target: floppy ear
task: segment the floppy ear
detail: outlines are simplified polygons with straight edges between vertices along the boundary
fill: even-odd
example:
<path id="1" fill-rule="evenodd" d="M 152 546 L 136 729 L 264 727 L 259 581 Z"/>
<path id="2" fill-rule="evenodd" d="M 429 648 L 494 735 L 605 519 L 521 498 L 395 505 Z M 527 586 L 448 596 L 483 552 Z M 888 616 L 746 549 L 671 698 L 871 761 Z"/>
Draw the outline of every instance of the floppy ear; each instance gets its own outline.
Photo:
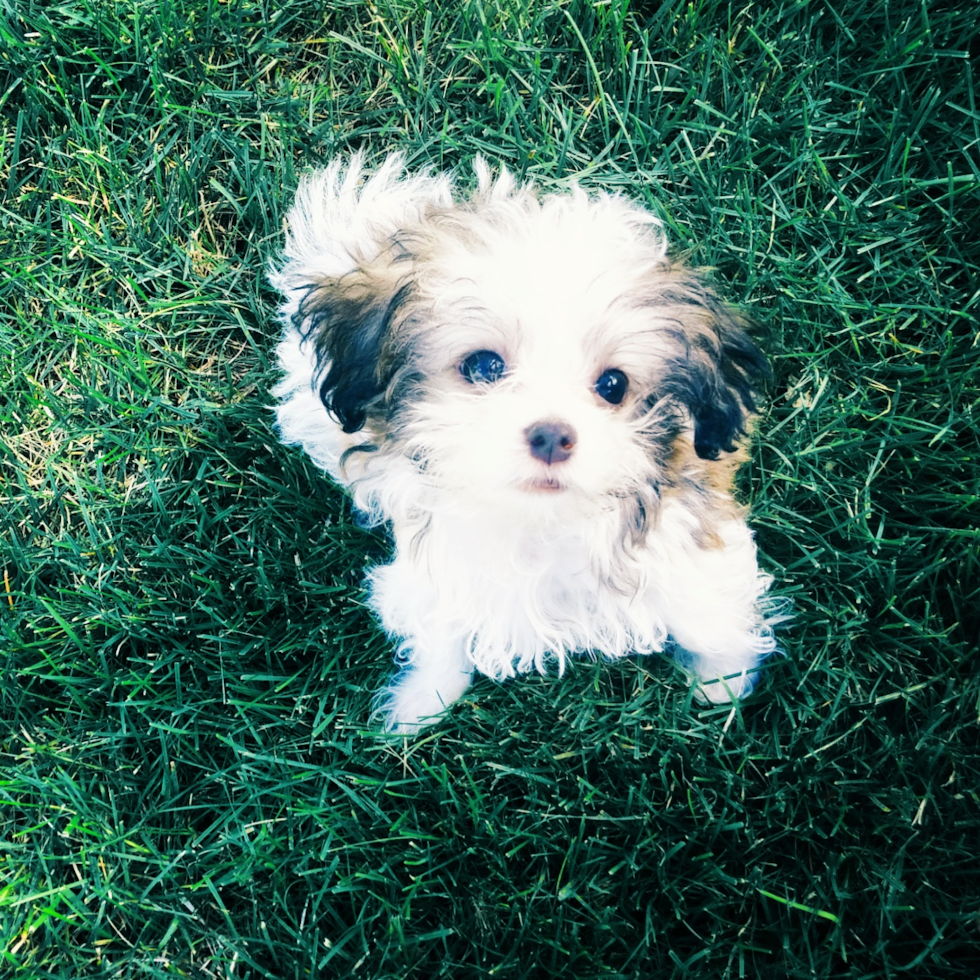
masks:
<path id="1" fill-rule="evenodd" d="M 766 359 L 749 335 L 747 319 L 725 303 L 695 278 L 690 278 L 681 298 L 685 304 L 680 315 L 680 329 L 671 332 L 684 352 L 670 363 L 671 370 L 665 382 L 666 392 L 686 406 L 694 422 L 694 445 L 697 455 L 703 459 L 716 460 L 721 452 L 734 452 L 737 439 L 745 434 L 747 418 L 756 410 L 756 391 L 760 384 L 772 376 Z"/>
<path id="2" fill-rule="evenodd" d="M 313 340 L 316 359 L 315 380 L 319 387 L 319 397 L 330 414 L 339 421 L 345 433 L 352 433 L 362 428 L 371 412 L 381 407 L 386 391 L 406 353 L 392 336 L 400 314 L 412 294 L 411 281 L 406 278 L 372 275 L 368 270 L 359 270 L 339 280 L 329 280 L 310 286 L 291 321 L 303 336 Z"/>
<path id="3" fill-rule="evenodd" d="M 411 297 L 412 257 L 405 246 L 433 210 L 448 209 L 452 204 L 452 183 L 447 175 L 433 175 L 427 170 L 407 173 L 401 153 L 390 154 L 375 170 L 366 167 L 361 152 L 349 158 L 338 157 L 325 167 L 302 176 L 287 218 L 288 228 L 281 266 L 270 270 L 270 281 L 285 297 L 280 316 L 305 339 L 313 341 L 316 358 L 314 378 L 323 403 L 348 434 L 361 428 L 380 403 L 406 348 L 388 341 L 397 330 L 401 310 Z"/>

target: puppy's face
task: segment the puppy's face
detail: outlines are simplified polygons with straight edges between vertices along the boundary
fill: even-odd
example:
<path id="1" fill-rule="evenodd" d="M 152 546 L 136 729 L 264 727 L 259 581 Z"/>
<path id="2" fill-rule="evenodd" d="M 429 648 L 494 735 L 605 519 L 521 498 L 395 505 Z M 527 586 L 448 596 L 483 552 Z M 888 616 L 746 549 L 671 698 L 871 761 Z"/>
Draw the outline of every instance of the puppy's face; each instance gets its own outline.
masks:
<path id="1" fill-rule="evenodd" d="M 411 408 L 406 442 L 426 459 L 427 473 L 446 488 L 535 514 L 541 510 L 563 511 L 608 497 L 631 494 L 662 466 L 662 452 L 679 423 L 678 415 L 650 398 L 671 347 L 658 330 L 656 318 L 636 299 L 644 278 L 662 275 L 656 253 L 637 269 L 636 255 L 610 254 L 608 241 L 568 238 L 567 230 L 544 225 L 525 230 L 520 237 L 445 243 L 421 268 L 417 295 L 429 313 L 415 340 L 427 375 L 420 396 Z"/>
<path id="2" fill-rule="evenodd" d="M 486 194 L 459 208 L 436 208 L 381 244 L 372 258 L 349 275 L 313 285 L 297 316 L 317 342 L 321 398 L 349 432 L 364 427 L 372 446 L 414 460 L 420 477 L 430 485 L 538 520 L 545 514 L 568 516 L 658 490 L 677 439 L 687 439 L 706 460 L 732 449 L 752 404 L 752 382 L 765 364 L 736 317 L 687 269 L 669 264 L 657 223 L 643 212 L 616 198 L 590 200 L 580 193 L 538 200 L 523 191 L 509 195 Z"/>

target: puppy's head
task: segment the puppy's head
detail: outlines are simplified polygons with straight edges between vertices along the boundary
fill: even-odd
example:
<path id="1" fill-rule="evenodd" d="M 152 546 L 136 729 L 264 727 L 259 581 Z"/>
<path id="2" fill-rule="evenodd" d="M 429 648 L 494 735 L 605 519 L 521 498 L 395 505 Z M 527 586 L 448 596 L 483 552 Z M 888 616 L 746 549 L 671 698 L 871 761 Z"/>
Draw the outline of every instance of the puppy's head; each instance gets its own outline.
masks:
<path id="1" fill-rule="evenodd" d="M 658 494 L 680 440 L 704 461 L 733 451 L 754 405 L 754 386 L 767 367 L 738 314 L 721 302 L 697 272 L 669 260 L 660 224 L 650 214 L 616 196 L 589 197 L 579 189 L 540 198 L 504 174 L 495 181 L 478 165 L 479 187 L 470 198 L 453 201 L 442 178 L 405 175 L 388 165 L 346 202 L 353 231 L 325 246 L 348 257 L 344 268 L 318 272 L 315 261 L 291 272 L 292 324 L 315 344 L 318 390 L 324 405 L 346 432 L 363 431 L 363 447 L 409 459 L 425 485 L 541 519 Z M 357 223 L 361 200 L 382 217 Z M 293 209 L 292 227 L 307 228 L 313 219 Z M 414 180 L 416 193 L 406 198 L 404 184 Z M 328 209 L 339 205 L 324 198 L 318 206 Z"/>

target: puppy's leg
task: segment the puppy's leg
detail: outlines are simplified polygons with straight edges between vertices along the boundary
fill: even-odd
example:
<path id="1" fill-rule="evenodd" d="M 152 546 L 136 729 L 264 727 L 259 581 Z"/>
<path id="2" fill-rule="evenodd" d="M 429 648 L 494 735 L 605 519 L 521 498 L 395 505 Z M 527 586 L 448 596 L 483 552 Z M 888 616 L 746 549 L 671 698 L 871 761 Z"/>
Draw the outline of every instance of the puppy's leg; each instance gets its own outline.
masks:
<path id="1" fill-rule="evenodd" d="M 414 733 L 443 713 L 471 684 L 474 666 L 466 653 L 465 629 L 457 622 L 448 603 L 441 599 L 442 591 L 427 572 L 426 562 L 417 549 L 403 547 L 390 565 L 375 568 L 370 575 L 371 604 L 389 635 L 399 641 L 398 663 L 400 668 L 379 696 L 377 709 L 387 731 L 400 734 Z"/>
<path id="2" fill-rule="evenodd" d="M 750 694 L 758 677 L 755 668 L 776 649 L 776 640 L 761 608 L 771 578 L 758 569 L 755 545 L 750 531 L 742 520 L 725 521 L 717 529 L 717 540 L 704 547 L 692 539 L 674 538 L 668 573 L 661 586 L 665 600 L 667 628 L 679 647 L 674 656 L 700 679 L 696 694 L 700 700 L 721 704 Z"/>
<path id="3" fill-rule="evenodd" d="M 431 723 L 465 692 L 472 682 L 473 665 L 466 656 L 461 641 L 423 646 L 418 639 L 404 642 L 398 658 L 406 663 L 393 677 L 381 695 L 378 710 L 383 718 L 385 731 L 395 734 L 414 734 L 427 724 Z"/>

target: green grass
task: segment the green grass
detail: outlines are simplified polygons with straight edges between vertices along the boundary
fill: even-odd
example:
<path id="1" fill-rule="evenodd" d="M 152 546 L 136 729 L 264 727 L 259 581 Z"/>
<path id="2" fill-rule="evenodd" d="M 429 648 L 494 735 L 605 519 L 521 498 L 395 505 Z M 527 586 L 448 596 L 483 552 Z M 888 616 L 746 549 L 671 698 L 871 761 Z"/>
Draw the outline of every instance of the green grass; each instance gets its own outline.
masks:
<path id="1" fill-rule="evenodd" d="M 23 1 L 0 15 L 0 341 L 0 565 L 0 975 L 15 977 L 712 978 L 976 978 L 980 973 L 980 574 L 978 570 L 980 120 L 975 12 L 933 0 L 731 6 L 712 0 L 677 2 L 264 3 L 259 0 Z M 577 665 L 567 677 L 478 684 L 450 716 L 416 741 L 385 742 L 366 726 L 373 693 L 390 672 L 391 650 L 363 606 L 362 569 L 386 551 L 384 536 L 357 528 L 341 495 L 299 453 L 276 445 L 270 414 L 274 302 L 263 275 L 281 240 L 281 217 L 301 169 L 355 148 L 407 150 L 413 163 L 464 168 L 477 151 L 548 187 L 570 177 L 635 196 L 664 216 L 679 250 L 716 269 L 724 289 L 758 318 L 777 374 L 744 483 L 764 558 L 797 613 L 758 693 L 734 711 L 693 705 L 682 675 L 664 659 Z"/>

